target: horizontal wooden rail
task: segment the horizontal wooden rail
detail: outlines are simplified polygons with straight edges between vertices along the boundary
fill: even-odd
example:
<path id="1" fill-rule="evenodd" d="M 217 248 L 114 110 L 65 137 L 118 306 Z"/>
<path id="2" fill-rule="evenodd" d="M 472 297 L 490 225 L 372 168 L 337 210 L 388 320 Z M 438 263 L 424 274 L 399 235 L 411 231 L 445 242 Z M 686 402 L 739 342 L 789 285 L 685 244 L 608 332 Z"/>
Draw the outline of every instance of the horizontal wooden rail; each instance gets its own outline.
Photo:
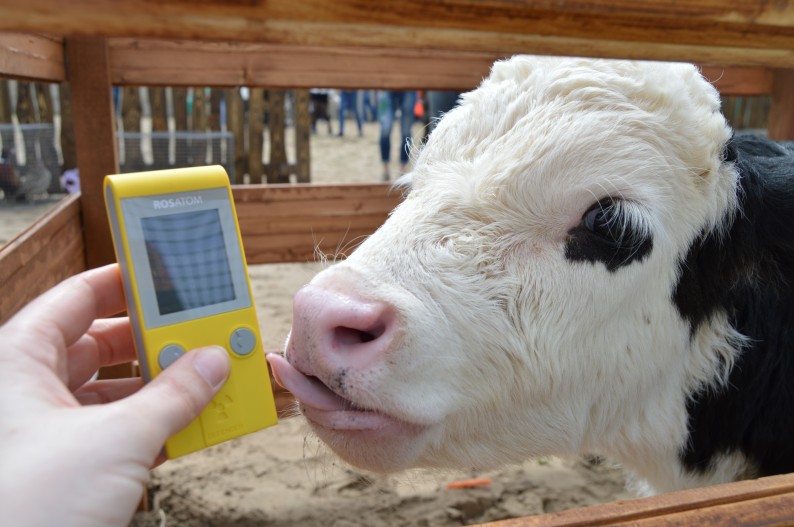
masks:
<path id="1" fill-rule="evenodd" d="M 86 269 L 82 226 L 81 221 L 79 195 L 70 195 L 13 240 L 0 249 L 0 323 L 4 322 L 12 315 L 31 300 L 62 280 Z"/>
<path id="2" fill-rule="evenodd" d="M 226 86 L 260 86 L 274 88 L 307 88 L 322 87 L 345 88 L 467 90 L 475 88 L 489 73 L 492 63 L 505 56 L 496 53 L 456 52 L 430 50 L 293 46 L 253 43 L 228 43 L 117 38 L 108 40 L 108 60 L 111 82 L 115 85 Z M 63 39 L 39 35 L 0 32 L 0 75 L 54 82 L 65 80 Z M 772 93 L 774 73 L 770 68 L 711 66 L 702 66 L 703 74 L 725 95 L 762 95 Z"/>
<path id="3" fill-rule="evenodd" d="M 0 33 L 0 76 L 11 77 L 23 79 L 32 79 L 49 82 L 60 82 L 66 79 L 63 39 L 44 35 L 17 33 Z M 2 18 L 2 8 L 0 8 L 0 18 Z"/>
<path id="4" fill-rule="evenodd" d="M 494 61 L 503 58 L 503 54 L 404 49 L 323 47 L 231 42 L 172 41 L 155 39 L 108 39 L 112 83 L 119 85 L 257 86 L 273 88 L 314 88 L 319 87 L 342 88 L 467 90 L 477 86 L 483 77 L 487 76 Z"/>
<path id="5" fill-rule="evenodd" d="M 794 474 L 790 474 L 664 494 L 648 498 L 615 502 L 543 515 L 483 524 L 488 527 L 585 527 L 626 525 L 645 527 L 679 525 L 706 527 L 775 525 L 780 526 L 794 526 Z"/>
<path id="6" fill-rule="evenodd" d="M 149 0 L 3 0 L 0 29 L 72 35 L 238 41 L 305 46 L 370 47 L 481 52 L 503 55 L 527 53 L 635 58 L 794 68 L 794 5 L 788 2 L 769 2 L 765 0 L 690 0 L 686 2 L 609 0 L 510 2 L 502 0 L 384 0 L 376 5 L 358 0 L 271 0 L 267 2 L 228 2 L 224 0 L 205 0 L 201 2 L 153 2 Z"/>
<path id="7" fill-rule="evenodd" d="M 325 256 L 331 259 L 341 257 L 352 250 L 367 236 L 373 233 L 385 220 L 390 212 L 402 199 L 401 191 L 395 189 L 388 184 L 352 184 L 348 185 L 272 185 L 234 186 L 233 192 L 247 259 L 250 264 L 284 262 L 297 262 L 312 261 Z"/>
<path id="8" fill-rule="evenodd" d="M 343 88 L 467 90 L 474 88 L 487 76 L 494 61 L 505 57 L 501 54 L 404 49 L 354 48 L 296 46 L 250 43 L 224 43 L 193 41 L 173 41 L 153 39 L 110 39 L 108 43 L 110 74 L 114 85 L 262 86 L 276 88 L 311 88 L 320 87 Z M 706 66 L 702 66 L 703 74 L 725 95 L 759 95 L 772 93 L 773 73 L 769 68 Z"/>
<path id="9" fill-rule="evenodd" d="M 110 80 L 115 85 L 226 86 L 262 86 L 274 88 L 307 88 L 320 87 L 388 89 L 434 89 L 467 90 L 475 88 L 489 72 L 493 61 L 503 57 L 498 54 L 397 49 L 306 47 L 248 43 L 213 43 L 197 41 L 181 41 L 126 39 L 109 39 L 108 44 Z M 0 75 L 56 82 L 65 80 L 63 44 L 60 40 L 44 36 L 13 33 L 0 33 Z M 757 67 L 730 67 L 706 65 L 702 67 L 703 74 L 725 95 L 763 95 L 772 93 L 774 74 L 772 69 Z"/>

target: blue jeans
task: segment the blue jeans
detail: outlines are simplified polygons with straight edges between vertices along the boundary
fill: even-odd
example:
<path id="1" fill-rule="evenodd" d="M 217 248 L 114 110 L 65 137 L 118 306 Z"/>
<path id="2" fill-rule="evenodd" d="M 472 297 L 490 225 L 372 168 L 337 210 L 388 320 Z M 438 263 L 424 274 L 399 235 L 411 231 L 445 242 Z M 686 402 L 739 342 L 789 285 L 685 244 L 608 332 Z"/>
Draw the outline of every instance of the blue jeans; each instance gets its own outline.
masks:
<path id="1" fill-rule="evenodd" d="M 400 146 L 400 160 L 401 164 L 407 164 L 409 157 L 409 147 L 411 136 L 411 126 L 414 121 L 414 106 L 417 100 L 416 91 L 384 91 L 379 93 L 379 102 L 378 106 L 381 131 L 380 140 L 381 159 L 384 163 L 388 163 L 390 159 L 390 136 L 397 112 L 400 112 L 401 141 Z"/>
<path id="2" fill-rule="evenodd" d="M 343 137 L 344 133 L 345 114 L 347 110 L 352 110 L 357 123 L 359 135 L 362 135 L 362 119 L 358 109 L 357 98 L 357 91 L 353 90 L 343 90 L 341 92 L 339 112 L 339 118 L 340 124 L 339 135 Z"/>

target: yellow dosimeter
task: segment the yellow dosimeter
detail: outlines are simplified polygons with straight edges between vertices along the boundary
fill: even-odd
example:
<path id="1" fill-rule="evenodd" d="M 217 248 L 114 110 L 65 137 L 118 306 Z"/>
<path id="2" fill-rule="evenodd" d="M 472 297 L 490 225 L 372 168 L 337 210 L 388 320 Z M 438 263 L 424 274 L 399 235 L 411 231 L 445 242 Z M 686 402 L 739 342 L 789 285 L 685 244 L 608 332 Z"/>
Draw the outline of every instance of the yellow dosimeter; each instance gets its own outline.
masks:
<path id="1" fill-rule="evenodd" d="M 232 365 L 228 381 L 195 421 L 165 442 L 167 458 L 174 458 L 276 424 L 277 416 L 250 285 L 246 263 L 228 176 L 221 166 L 210 166 L 106 176 L 104 183 L 105 199 L 117 258 L 120 267 L 135 344 L 144 381 L 150 381 L 182 355 L 198 347 L 217 345 L 227 349 Z"/>

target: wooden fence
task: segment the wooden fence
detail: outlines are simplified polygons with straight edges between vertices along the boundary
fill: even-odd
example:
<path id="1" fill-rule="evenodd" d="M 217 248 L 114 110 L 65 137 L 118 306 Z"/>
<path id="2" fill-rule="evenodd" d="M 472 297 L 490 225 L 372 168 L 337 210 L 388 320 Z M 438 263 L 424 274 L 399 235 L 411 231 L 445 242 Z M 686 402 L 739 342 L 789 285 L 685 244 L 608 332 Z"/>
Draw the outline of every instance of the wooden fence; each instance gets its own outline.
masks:
<path id="1" fill-rule="evenodd" d="M 767 134 L 776 139 L 794 139 L 794 7 L 785 2 L 710 0 L 625 2 L 620 0 L 583 0 L 575 3 L 444 0 L 383 1 L 376 6 L 356 0 L 272 0 L 268 2 L 151 2 L 147 0 L 3 0 L 0 21 L 0 75 L 49 82 L 69 81 L 76 155 L 83 185 L 82 195 L 71 197 L 0 251 L 0 298 L 6 299 L 0 319 L 67 274 L 114 259 L 100 192 L 102 176 L 117 170 L 111 85 L 164 84 L 166 78 L 184 86 L 251 86 L 273 88 L 350 87 L 404 89 L 464 89 L 472 87 L 495 58 L 519 52 L 688 61 L 719 65 L 703 69 L 725 95 L 771 95 Z M 347 242 L 339 227 L 365 233 L 381 222 L 399 199 L 384 185 L 324 187 L 256 185 L 233 190 L 240 207 L 242 233 L 252 262 L 305 260 L 317 241 L 317 229 L 328 224 L 328 246 Z M 503 526 L 558 525 L 726 525 L 791 525 L 794 505 L 794 474 L 538 517 L 509 520 Z M 56 242 L 64 245 L 49 252 Z"/>
<path id="2" fill-rule="evenodd" d="M 156 168 L 182 167 L 209 164 L 225 164 L 234 184 L 245 180 L 251 183 L 310 182 L 309 134 L 310 130 L 309 95 L 307 90 L 268 90 L 253 88 L 244 99 L 240 88 L 195 87 L 123 86 L 114 88 L 114 114 L 119 137 L 119 151 L 125 154 L 121 167 L 126 173 Z M 77 166 L 69 85 L 0 79 L 0 124 L 6 131 L 12 123 L 25 132 L 25 151 L 15 153 L 16 159 L 26 161 L 35 157 L 39 142 L 30 125 L 49 125 L 46 140 L 40 141 L 47 167 L 54 174 L 50 188 L 51 193 L 61 190 L 57 175 Z M 209 161 L 203 152 L 208 148 L 205 137 L 216 138 L 224 131 L 232 138 L 230 151 L 221 153 L 218 140 L 211 143 Z M 153 148 L 148 159 L 143 158 L 145 149 L 140 148 L 141 138 L 151 144 L 152 137 L 165 139 L 165 147 Z M 2 146 L 13 146 L 13 137 L 8 133 L 2 133 Z M 286 133 L 295 133 L 295 141 L 287 141 Z M 294 143 L 294 151 L 288 152 L 288 143 Z M 168 138 L 172 148 L 169 157 Z M 179 148 L 172 147 L 179 140 Z"/>

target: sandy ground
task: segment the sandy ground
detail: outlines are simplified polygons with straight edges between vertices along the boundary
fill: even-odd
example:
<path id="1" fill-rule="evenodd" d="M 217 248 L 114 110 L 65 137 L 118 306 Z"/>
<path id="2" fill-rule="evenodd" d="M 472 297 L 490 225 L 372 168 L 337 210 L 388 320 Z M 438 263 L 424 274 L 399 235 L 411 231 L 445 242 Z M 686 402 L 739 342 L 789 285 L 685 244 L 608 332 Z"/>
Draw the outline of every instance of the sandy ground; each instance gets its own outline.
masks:
<path id="1" fill-rule="evenodd" d="M 166 463 L 153 471 L 149 488 L 153 511 L 137 514 L 132 524 L 137 527 L 161 525 L 200 526 L 297 526 L 309 527 L 394 526 L 443 526 L 464 525 L 560 510 L 629 497 L 620 471 L 606 462 L 548 459 L 528 461 L 521 465 L 488 472 L 439 472 L 413 471 L 388 477 L 365 474 L 338 461 L 310 434 L 301 416 L 283 420 L 278 426 Z M 364 137 L 357 137 L 354 121 L 347 121 L 345 138 L 325 135 L 325 125 L 312 140 L 312 178 L 314 182 L 374 182 L 382 179 L 382 167 L 379 161 L 377 124 L 366 124 Z M 320 264 L 310 263 L 251 266 L 251 276 L 266 349 L 279 348 L 291 326 L 291 296 L 320 269 Z M 54 199 L 39 204 L 0 204 L 0 243 L 5 243 L 53 205 Z M 447 483 L 474 476 L 491 478 L 492 484 L 476 488 L 450 490 Z M 394 175 L 400 170 L 394 161 L 391 171 Z"/>

